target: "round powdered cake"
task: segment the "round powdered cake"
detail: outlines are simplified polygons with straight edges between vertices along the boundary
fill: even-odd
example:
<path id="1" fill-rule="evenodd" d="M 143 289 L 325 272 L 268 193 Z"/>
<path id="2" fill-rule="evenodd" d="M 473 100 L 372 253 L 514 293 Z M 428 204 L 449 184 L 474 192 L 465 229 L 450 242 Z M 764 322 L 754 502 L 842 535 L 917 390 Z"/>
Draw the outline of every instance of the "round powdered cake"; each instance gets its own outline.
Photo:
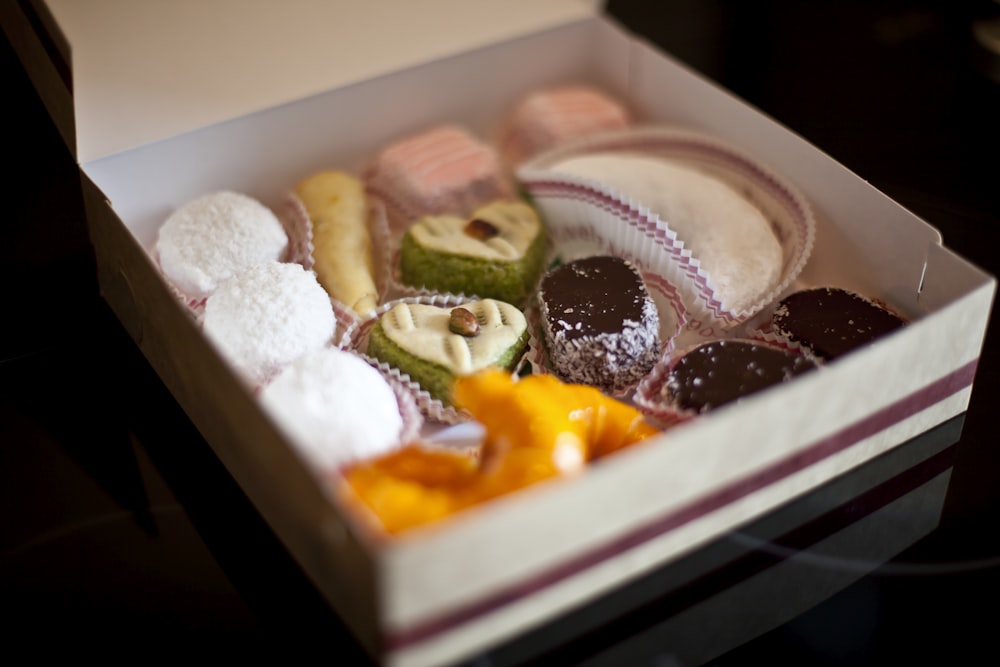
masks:
<path id="1" fill-rule="evenodd" d="M 774 332 L 800 344 L 825 360 L 832 360 L 905 325 L 905 320 L 860 294 L 841 288 L 822 287 L 796 292 L 782 299 L 772 315 L 771 321 Z"/>
<path id="2" fill-rule="evenodd" d="M 703 343 L 686 352 L 673 363 L 663 387 L 663 397 L 675 407 L 700 413 L 737 400 L 760 390 L 787 380 L 794 376 L 816 368 L 816 363 L 803 355 L 787 350 L 746 340 L 721 340 Z"/>
<path id="3" fill-rule="evenodd" d="M 301 355 L 329 344 L 335 332 L 336 318 L 329 296 L 316 279 L 315 274 L 294 263 L 266 262 L 246 269 L 224 283 L 206 300 L 203 327 L 204 331 L 244 376 L 253 383 L 261 384 Z"/>
<path id="4" fill-rule="evenodd" d="M 156 243 L 158 261 L 163 272 L 172 283 L 188 297 L 203 298 L 215 291 L 220 284 L 248 266 L 263 262 L 280 260 L 288 244 L 288 236 L 282 224 L 270 209 L 252 197 L 232 191 L 221 191 L 202 196 L 178 208 L 161 225 Z"/>
<path id="5" fill-rule="evenodd" d="M 354 461 L 386 453 L 399 446 L 403 423 L 395 393 L 380 372 L 356 355 L 337 348 L 327 347 L 302 355 L 262 389 L 260 397 L 266 408 L 272 411 L 291 436 L 292 443 L 309 462 L 323 469 L 334 469 Z"/>
<path id="6" fill-rule="evenodd" d="M 659 318 L 657 309 L 636 266 L 620 257 L 602 255 L 577 259 L 549 270 L 542 278 L 538 295 L 543 337 L 551 370 L 564 381 L 591 385 L 615 394 L 634 385 L 655 365 L 659 355 Z"/>

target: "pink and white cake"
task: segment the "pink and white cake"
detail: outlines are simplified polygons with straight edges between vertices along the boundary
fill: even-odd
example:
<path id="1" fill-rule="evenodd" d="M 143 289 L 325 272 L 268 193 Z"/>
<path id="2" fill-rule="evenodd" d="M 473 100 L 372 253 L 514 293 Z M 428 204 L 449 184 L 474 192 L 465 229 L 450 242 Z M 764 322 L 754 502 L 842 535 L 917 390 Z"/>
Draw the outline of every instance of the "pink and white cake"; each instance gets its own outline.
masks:
<path id="1" fill-rule="evenodd" d="M 386 205 L 392 226 L 397 229 L 405 228 L 410 221 L 427 214 L 466 214 L 476 207 L 494 200 L 511 197 L 513 193 L 512 183 L 505 175 L 495 150 L 465 129 L 454 124 L 443 124 L 395 142 L 383 149 L 365 170 L 362 176 L 367 191 Z"/>
<path id="2" fill-rule="evenodd" d="M 543 151 L 562 145 L 575 139 L 610 130 L 618 130 L 628 128 L 632 121 L 630 113 L 625 105 L 597 88 L 585 85 L 566 85 L 531 92 L 518 101 L 500 128 L 497 139 L 498 150 L 505 163 L 514 167 Z"/>

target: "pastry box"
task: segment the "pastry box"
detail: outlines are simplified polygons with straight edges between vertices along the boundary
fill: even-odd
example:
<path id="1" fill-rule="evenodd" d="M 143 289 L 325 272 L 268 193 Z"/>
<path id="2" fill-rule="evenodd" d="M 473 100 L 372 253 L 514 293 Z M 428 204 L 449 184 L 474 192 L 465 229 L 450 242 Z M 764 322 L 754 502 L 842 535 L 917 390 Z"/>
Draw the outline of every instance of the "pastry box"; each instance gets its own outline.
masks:
<path id="1" fill-rule="evenodd" d="M 416 667 L 466 659 L 638 579 L 966 411 L 997 281 L 948 249 L 936 229 L 798 136 L 604 16 L 599 3 L 580 0 L 398 3 L 390 0 L 351 4 L 297 0 L 293 2 L 134 3 L 127 0 L 42 0 L 0 5 L 2 24 L 80 166 L 86 209 L 102 294 L 163 381 L 275 532 L 372 656 L 385 664 Z M 165 283 L 150 252 L 159 226 L 174 208 L 204 192 L 233 188 L 274 207 L 303 176 L 331 166 L 355 172 L 389 140 L 450 120 L 486 136 L 519 94 L 568 81 L 593 84 L 626 101 L 641 118 L 711 135 L 760 162 L 801 191 L 816 221 L 812 249 L 796 280 L 803 286 L 839 285 L 890 303 L 910 320 L 908 325 L 828 366 L 682 424 L 589 466 L 580 476 L 541 483 L 391 539 L 365 529 L 291 446 Z"/>

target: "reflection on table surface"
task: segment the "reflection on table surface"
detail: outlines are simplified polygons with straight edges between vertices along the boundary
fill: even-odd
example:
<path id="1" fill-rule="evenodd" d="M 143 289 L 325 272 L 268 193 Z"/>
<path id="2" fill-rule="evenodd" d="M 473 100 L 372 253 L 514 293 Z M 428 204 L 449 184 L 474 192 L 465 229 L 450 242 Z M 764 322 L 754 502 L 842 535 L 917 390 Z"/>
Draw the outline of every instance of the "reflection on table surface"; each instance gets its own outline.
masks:
<path id="1" fill-rule="evenodd" d="M 287 660 L 323 653 L 348 664 L 365 664 L 366 658 L 197 433 L 99 298 L 74 182 L 75 168 L 5 42 L 1 58 L 11 94 L 7 120 L 18 139 L 9 155 L 14 212 L 0 250 L 8 301 L 0 342 L 0 493 L 4 499 L 0 539 L 0 597 L 7 613 L 4 638 L 40 653 L 70 646 L 80 657 L 224 650 L 229 657 L 279 655 Z M 990 413 L 998 395 L 996 327 L 988 333 L 969 412 L 643 579 L 472 661 L 476 664 L 738 665 L 763 660 L 785 664 L 880 664 L 912 657 L 955 662 L 966 652 L 990 646 L 994 624 L 989 602 L 1000 589 L 1000 550 L 996 537 L 1000 459 Z M 739 3 L 722 1 L 630 2 L 608 2 L 609 13 L 808 139 L 941 230 L 947 245 L 991 273 L 1000 274 L 997 247 L 1000 207 L 995 191 L 1000 140 L 1000 87 L 972 36 L 973 20 L 993 10 L 991 2 L 954 7 L 940 2 Z"/>
<path id="2" fill-rule="evenodd" d="M 732 533 L 690 553 L 653 574 L 592 602 L 589 606 L 491 653 L 489 664 L 523 664 L 527 650 L 537 649 L 531 664 L 656 664 L 667 659 L 682 665 L 703 664 L 797 617 L 877 568 L 933 572 L 940 564 L 886 563 L 934 530 L 939 524 L 963 419 L 958 417 Z M 540 646 L 565 641 L 544 651 Z"/>

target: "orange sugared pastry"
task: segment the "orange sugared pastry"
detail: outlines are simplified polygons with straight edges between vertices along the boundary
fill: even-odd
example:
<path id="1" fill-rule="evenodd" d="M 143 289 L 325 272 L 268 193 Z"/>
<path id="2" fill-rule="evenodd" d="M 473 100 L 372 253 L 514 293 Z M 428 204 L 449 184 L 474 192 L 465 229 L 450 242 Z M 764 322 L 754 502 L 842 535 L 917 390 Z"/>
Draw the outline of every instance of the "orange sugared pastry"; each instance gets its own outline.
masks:
<path id="1" fill-rule="evenodd" d="M 414 444 L 396 452 L 361 463 L 346 472 L 347 482 L 356 497 L 377 517 L 385 531 L 394 534 L 416 526 L 436 521 L 467 507 L 549 478 L 580 473 L 589 461 L 632 444 L 658 432 L 635 408 L 609 397 L 592 386 L 563 383 L 553 375 L 533 375 L 522 378 L 494 367 L 455 380 L 452 398 L 486 428 L 479 461 L 464 454 Z"/>
<path id="2" fill-rule="evenodd" d="M 378 518 L 386 532 L 393 534 L 414 526 L 432 522 L 452 514 L 471 503 L 471 493 L 478 474 L 477 464 L 473 458 L 463 453 L 442 449 L 428 448 L 414 444 L 355 466 L 346 473 L 351 492 Z"/>

